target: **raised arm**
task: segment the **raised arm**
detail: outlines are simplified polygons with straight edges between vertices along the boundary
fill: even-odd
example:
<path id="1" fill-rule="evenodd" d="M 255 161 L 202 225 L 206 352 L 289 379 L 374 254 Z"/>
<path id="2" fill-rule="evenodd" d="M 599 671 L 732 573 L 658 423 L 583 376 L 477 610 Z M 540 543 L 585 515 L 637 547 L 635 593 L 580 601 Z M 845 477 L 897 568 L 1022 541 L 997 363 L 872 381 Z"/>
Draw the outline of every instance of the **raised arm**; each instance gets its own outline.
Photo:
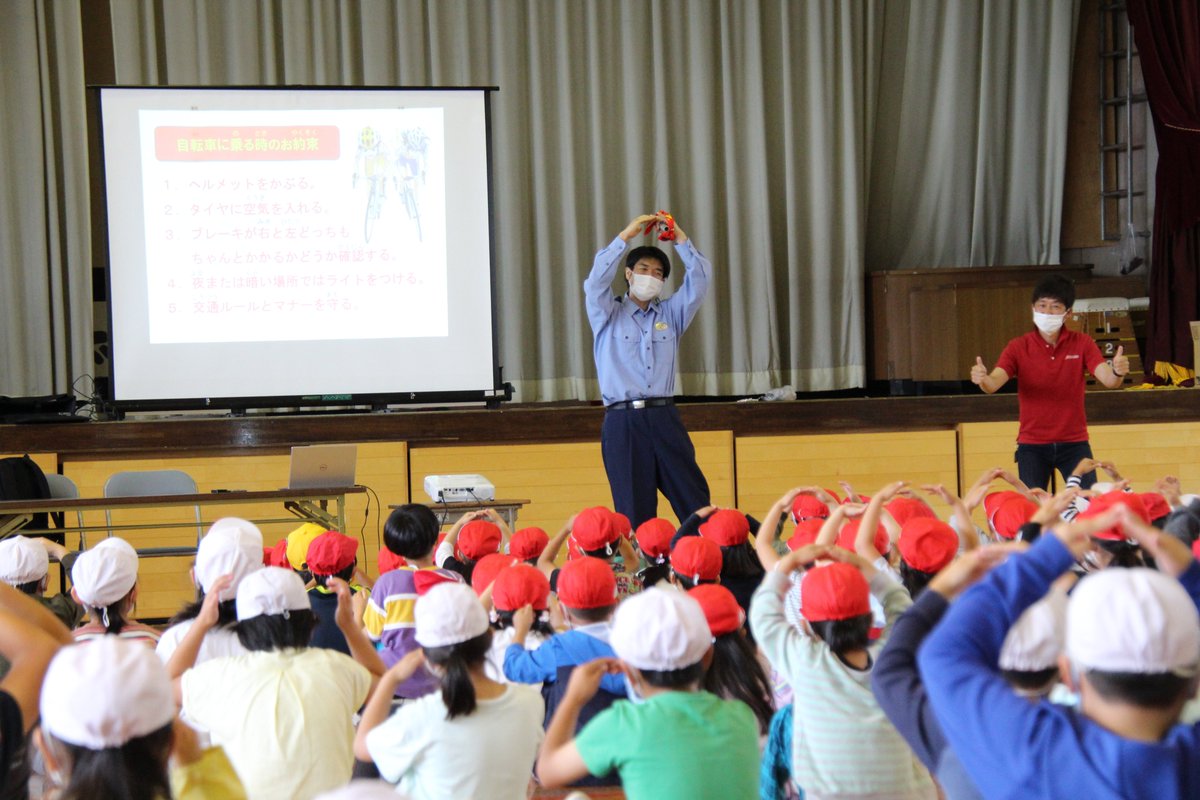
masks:
<path id="1" fill-rule="evenodd" d="M 656 219 L 655 215 L 642 214 L 631 220 L 612 242 L 596 253 L 591 269 L 583 284 L 585 297 L 585 304 L 590 324 L 594 331 L 599 330 L 607 321 L 618 304 L 618 300 L 613 295 L 611 285 L 617 271 L 620 259 L 628 247 L 629 242 L 640 234 L 644 225 Z"/>
<path id="2" fill-rule="evenodd" d="M 960 543 L 960 549 L 965 552 L 973 550 L 978 547 L 980 543 L 978 533 L 964 501 L 941 484 L 922 486 L 925 491 L 937 496 L 950 506 L 952 512 L 953 526 L 958 534 Z"/>
<path id="3" fill-rule="evenodd" d="M 786 493 L 776 501 L 764 516 L 760 524 L 758 532 L 755 538 L 755 550 L 764 569 L 768 571 L 772 570 L 781 558 L 775 547 L 777 534 L 785 513 L 791 506 L 797 496 L 806 490 L 806 487 L 798 487 Z"/>
<path id="4" fill-rule="evenodd" d="M 855 552 L 872 563 L 882 556 L 874 546 L 874 535 L 877 527 L 880 523 L 884 505 L 896 496 L 907 484 L 903 480 L 885 486 L 873 495 L 864 512 L 856 535 L 855 546 Z"/>
<path id="5" fill-rule="evenodd" d="M 386 670 L 384 663 L 364 630 L 356 619 L 349 584 L 338 578 L 332 577 L 327 580 L 327 586 L 337 593 L 337 607 L 335 613 L 335 623 L 345 638 L 352 657 L 372 675 L 373 686 Z"/>
<path id="6" fill-rule="evenodd" d="M 1092 373 L 1101 384 L 1110 389 L 1120 388 L 1123 384 L 1125 376 L 1130 372 L 1129 358 L 1123 354 L 1123 346 L 1118 346 L 1116 353 L 1110 363 L 1106 361 L 1099 363 L 1092 369 Z"/>
<path id="7" fill-rule="evenodd" d="M 977 385 L 986 393 L 993 394 L 1008 382 L 1010 376 L 1004 369 L 997 367 L 989 372 L 983 362 L 982 357 L 978 356 L 975 363 L 971 368 L 970 375 L 971 381 Z"/>
<path id="8" fill-rule="evenodd" d="M 21 712 L 23 731 L 28 733 L 38 720 L 41 687 L 45 673 L 51 660 L 60 647 L 73 641 L 68 630 L 41 604 L 7 584 L 0 583 L 0 652 L 10 663 L 9 671 L 0 682 L 0 688 L 13 697 Z"/>
<path id="9" fill-rule="evenodd" d="M 549 578 L 556 567 L 556 561 L 560 549 L 572 530 L 576 515 L 572 515 L 554 536 L 550 538 L 539 557 L 536 566 Z"/>

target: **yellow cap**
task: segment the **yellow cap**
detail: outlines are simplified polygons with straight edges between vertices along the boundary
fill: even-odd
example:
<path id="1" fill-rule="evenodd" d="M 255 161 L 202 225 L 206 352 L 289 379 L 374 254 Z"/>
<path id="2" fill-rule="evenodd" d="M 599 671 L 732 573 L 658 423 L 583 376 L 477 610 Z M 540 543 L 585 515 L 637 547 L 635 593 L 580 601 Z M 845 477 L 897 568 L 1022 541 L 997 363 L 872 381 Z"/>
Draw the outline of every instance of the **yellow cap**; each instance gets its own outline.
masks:
<path id="1" fill-rule="evenodd" d="M 318 536 L 325 532 L 325 528 L 312 522 L 303 524 L 288 534 L 286 538 L 287 542 L 286 551 L 288 561 L 292 568 L 298 571 L 304 569 L 310 544 Z"/>

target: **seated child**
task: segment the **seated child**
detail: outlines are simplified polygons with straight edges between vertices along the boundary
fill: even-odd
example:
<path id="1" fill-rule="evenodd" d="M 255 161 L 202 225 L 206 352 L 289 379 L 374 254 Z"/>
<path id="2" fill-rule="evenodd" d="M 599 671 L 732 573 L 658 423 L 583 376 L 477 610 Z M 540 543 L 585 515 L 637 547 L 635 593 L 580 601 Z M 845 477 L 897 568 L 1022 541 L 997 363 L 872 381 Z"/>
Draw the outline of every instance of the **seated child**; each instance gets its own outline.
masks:
<path id="1" fill-rule="evenodd" d="M 247 654 L 213 659 L 189 669 L 208 627 L 216 623 L 216 602 L 209 598 L 168 664 L 167 673 L 176 679 L 176 695 L 187 718 L 210 734 L 212 742 L 224 746 L 251 798 L 309 798 L 350 781 L 353 765 L 354 717 L 384 666 L 353 616 L 347 584 L 331 578 L 340 600 L 336 618 L 355 658 L 329 649 L 308 647 L 315 620 L 302 579 L 293 571 L 267 566 L 242 579 L 235 596 L 238 620 L 235 631 Z M 215 587 L 223 586 L 228 578 L 221 578 Z"/>
<path id="2" fill-rule="evenodd" d="M 712 583 L 720 583 L 723 555 L 719 545 L 706 537 L 696 536 L 689 536 L 677 540 L 671 549 L 670 560 L 671 572 L 669 581 L 685 590 L 690 589 L 698 585 Z"/>
<path id="3" fill-rule="evenodd" d="M 585 776 L 617 770 L 626 796 L 632 800 L 658 800 L 662 798 L 756 798 L 758 794 L 758 730 L 752 713 L 743 703 L 723 700 L 700 688 L 706 656 L 711 647 L 711 633 L 698 603 L 674 588 L 653 587 L 625 600 L 617 610 L 611 637 L 618 658 L 601 658 L 575 669 L 563 700 L 551 721 L 536 767 L 543 787 L 559 787 Z M 575 733 L 578 715 L 604 678 L 623 673 L 637 702 L 618 701 Z"/>
<path id="4" fill-rule="evenodd" d="M 75 628 L 83 618 L 84 611 L 68 592 L 45 597 L 48 578 L 49 562 L 51 555 L 59 561 L 63 570 L 70 571 L 78 554 L 46 538 L 14 535 L 0 541 L 0 580 L 31 596 L 47 608 L 69 629 Z"/>
<path id="5" fill-rule="evenodd" d="M 528 527 L 517 530 L 513 535 L 508 546 L 508 553 L 528 564 L 536 566 L 537 561 L 549 541 L 546 531 L 539 527 Z"/>
<path id="6" fill-rule="evenodd" d="M 334 620 L 338 602 L 337 594 L 328 585 L 328 579 L 335 576 L 350 586 L 355 619 L 362 625 L 363 611 L 370 592 L 360 585 L 351 582 L 358 563 L 356 556 L 359 540 L 334 531 L 326 531 L 312 541 L 307 552 L 307 567 L 315 584 L 308 592 L 311 606 L 317 620 L 309 646 L 327 648 L 351 655 L 348 644 Z"/>
<path id="7" fill-rule="evenodd" d="M 438 519 L 431 510 L 422 504 L 406 504 L 392 510 L 384 525 L 384 551 L 409 563 L 383 574 L 376 581 L 363 615 L 363 624 L 369 638 L 378 645 L 380 655 L 385 666 L 391 667 L 416 648 L 414 611 L 418 594 L 414 580 L 419 571 L 433 571 L 433 556 L 439 528 Z M 437 678 L 423 667 L 395 686 L 397 698 L 418 698 L 438 688 Z"/>
<path id="8" fill-rule="evenodd" d="M 487 555 L 500 552 L 508 534 L 507 526 L 501 516 L 492 508 L 465 514 L 453 525 L 435 551 L 434 560 L 439 568 L 452 570 L 462 575 L 466 583 L 470 584 L 475 563 Z"/>
<path id="9" fill-rule="evenodd" d="M 1024 554 L 1009 558 L 951 605 L 918 654 L 918 665 L 930 699 L 950 746 L 984 796 L 1066 798 L 1185 798 L 1200 794 L 1200 735 L 1196 726 L 1177 724 L 1181 707 L 1195 691 L 1200 668 L 1200 569 L 1183 543 L 1156 531 L 1123 506 L 1076 524 L 1055 526 Z M 999 657 L 1009 626 L 1079 559 L 1094 547 L 1093 532 L 1114 525 L 1136 540 L 1165 572 L 1140 567 L 1101 570 L 1083 578 L 1069 597 L 1062 676 L 1081 696 L 1079 711 L 1040 701 L 1035 704 L 1014 694 L 999 671 Z M 1000 739 L 1005 747 L 988 746 Z"/>
<path id="10" fill-rule="evenodd" d="M 172 687 L 160 661 L 146 648 L 113 635 L 59 650 L 46 673 L 41 702 L 41 726 L 36 739 L 49 775 L 57 777 L 63 798 L 103 798 L 121 796 L 130 798 L 219 797 L 234 800 L 248 796 L 225 753 L 218 747 L 200 750 L 194 733 L 177 720 Z"/>
<path id="11" fill-rule="evenodd" d="M 692 514 L 681 526 L 675 537 L 677 543 L 686 537 L 698 535 L 716 543 L 721 548 L 722 560 L 720 583 L 734 594 L 743 610 L 748 611 L 751 597 L 761 581 L 765 569 L 749 540 L 751 533 L 757 534 L 760 526 L 757 520 L 736 510 L 707 507 Z"/>
<path id="12" fill-rule="evenodd" d="M 792 775 L 805 794 L 821 797 L 864 796 L 932 800 L 938 795 L 929 775 L 881 710 L 868 685 L 876 654 L 883 646 L 897 618 L 912 604 L 903 587 L 875 569 L 866 559 L 841 548 L 809 544 L 780 559 L 753 597 L 750 619 L 758 643 L 774 668 L 784 675 L 794 691 L 792 753 Z M 789 586 L 789 575 L 798 568 L 806 568 L 801 584 L 803 628 L 788 623 L 782 598 Z M 884 608 L 886 627 L 874 645 L 868 639 L 873 617 L 869 601 L 874 593 Z M 818 559 L 834 559 L 834 564 L 812 567 Z M 850 758 L 853 753 L 869 754 L 868 758 Z"/>
<path id="13" fill-rule="evenodd" d="M 641 590 L 641 583 L 634 574 L 637 559 L 629 540 L 619 534 L 613 511 L 604 507 L 598 506 L 584 509 L 572 517 L 549 542 L 539 558 L 537 565 L 549 577 L 552 590 L 556 591 L 557 573 L 556 561 L 562 545 L 569 537 L 571 544 L 578 552 L 569 554 L 568 561 L 584 556 L 600 559 L 609 565 L 615 576 L 619 597 L 624 597 Z"/>
<path id="14" fill-rule="evenodd" d="M 704 584 L 691 589 L 687 595 L 700 603 L 713 638 L 712 657 L 704 673 L 702 688 L 724 699 L 742 701 L 755 715 L 761 736 L 766 737 L 775 710 L 773 701 L 774 689 L 755 648 L 745 631 L 745 614 L 730 591 L 722 585 Z"/>
<path id="15" fill-rule="evenodd" d="M 529 796 L 530 770 L 542 737 L 542 698 L 530 687 L 502 684 L 488 678 L 485 663 L 491 637 L 487 615 L 473 590 L 463 584 L 441 583 L 434 586 L 416 602 L 416 638 L 420 646 L 387 671 L 363 714 L 353 745 L 359 759 L 373 761 L 384 778 L 415 798 L 475 798 L 479 800 L 513 800 Z M 422 662 L 430 663 L 441 677 L 440 691 L 404 705 L 388 718 L 393 688 L 406 681 Z"/>
<path id="16" fill-rule="evenodd" d="M 644 560 L 644 566 L 635 574 L 644 587 L 654 586 L 662 581 L 670 581 L 670 567 L 669 560 L 671 549 L 671 544 L 676 532 L 675 527 L 667 520 L 660 518 L 652 518 L 639 525 L 636 531 L 634 541 Z"/>
<path id="17" fill-rule="evenodd" d="M 314 539 L 324 533 L 326 529 L 322 526 L 311 522 L 306 522 L 289 532 L 286 538 L 286 555 L 291 569 L 299 575 L 306 585 L 311 581 L 312 577 L 307 567 L 307 557 L 308 549 Z"/>
<path id="18" fill-rule="evenodd" d="M 158 631 L 133 619 L 132 614 L 136 604 L 138 571 L 138 557 L 132 546 L 119 537 L 109 537 L 80 554 L 72 569 L 73 593 L 87 612 L 90 622 L 72 631 L 74 638 L 80 642 L 112 634 L 131 641 L 138 641 L 152 648 L 160 641 Z"/>
<path id="19" fill-rule="evenodd" d="M 201 663 L 211 658 L 246 653 L 233 629 L 236 620 L 235 599 L 238 584 L 246 576 L 262 568 L 262 536 L 257 527 L 248 521 L 236 518 L 223 518 L 214 522 L 199 544 L 193 574 L 193 581 L 198 587 L 198 600 L 184 608 L 170 620 L 170 626 L 162 633 L 156 651 L 161 661 L 168 662 L 200 611 L 204 600 L 217 580 L 226 575 L 232 575 L 232 582 L 220 592 L 218 622 L 208 630 L 195 661 Z"/>
<path id="20" fill-rule="evenodd" d="M 535 649 L 555 633 L 549 621 L 548 599 L 550 590 L 548 579 L 541 571 L 525 563 L 519 563 L 503 568 L 491 586 L 492 611 L 491 616 L 493 632 L 491 645 L 487 657 L 487 667 L 489 678 L 504 684 L 509 681 L 504 674 L 504 661 L 507 649 L 515 637 L 514 618 L 527 605 L 534 616 L 524 643 L 531 649 Z"/>

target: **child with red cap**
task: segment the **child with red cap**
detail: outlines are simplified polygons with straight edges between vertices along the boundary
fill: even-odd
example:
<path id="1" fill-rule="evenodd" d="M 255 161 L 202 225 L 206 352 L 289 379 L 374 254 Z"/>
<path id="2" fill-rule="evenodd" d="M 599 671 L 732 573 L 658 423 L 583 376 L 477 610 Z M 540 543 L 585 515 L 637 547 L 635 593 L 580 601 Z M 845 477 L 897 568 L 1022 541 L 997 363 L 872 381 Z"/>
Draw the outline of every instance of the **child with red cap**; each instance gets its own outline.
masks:
<path id="1" fill-rule="evenodd" d="M 619 596 L 624 597 L 641 590 L 641 583 L 630 569 L 638 560 L 629 540 L 618 533 L 618 527 L 612 511 L 602 506 L 583 509 L 571 518 L 549 542 L 538 560 L 537 565 L 549 578 L 552 590 L 556 590 L 557 573 L 556 560 L 563 543 L 568 540 L 578 548 L 580 555 L 596 558 L 606 562 L 614 574 Z M 579 556 L 571 555 L 568 560 L 573 560 Z"/>
<path id="2" fill-rule="evenodd" d="M 749 538 L 752 533 L 757 534 L 760 526 L 757 520 L 735 509 L 727 509 L 708 506 L 693 513 L 680 527 L 674 539 L 676 543 L 689 536 L 700 536 L 716 543 L 721 548 L 722 560 L 720 583 L 733 593 L 741 607 L 748 611 L 751 597 L 762 579 L 764 568 Z"/>
<path id="3" fill-rule="evenodd" d="M 489 554 L 500 552 L 510 532 L 502 517 L 493 509 L 467 512 L 455 522 L 435 551 L 434 561 L 439 568 L 448 569 L 459 573 L 469 585 L 474 567 L 478 560 Z"/>
<path id="4" fill-rule="evenodd" d="M 307 555 L 307 566 L 315 584 L 308 592 L 311 605 L 317 620 L 310 646 L 332 649 L 350 655 L 350 648 L 335 621 L 338 600 L 336 593 L 328 585 L 328 578 L 335 577 L 347 583 L 350 587 L 352 604 L 356 620 L 361 624 L 365 607 L 370 594 L 369 588 L 352 582 L 357 565 L 358 539 L 333 531 L 327 531 L 310 542 Z"/>
<path id="5" fill-rule="evenodd" d="M 731 592 L 722 585 L 704 584 L 689 590 L 688 595 L 700 603 L 713 638 L 712 658 L 705 671 L 702 688 L 724 699 L 740 700 L 749 707 L 757 719 L 761 736 L 766 736 L 775 711 L 773 699 L 774 691 L 754 645 L 745 633 L 746 615 Z"/>
<path id="6" fill-rule="evenodd" d="M 522 608 L 530 606 L 536 615 L 525 640 L 525 646 L 531 650 L 535 650 L 555 633 L 550 621 L 548 600 L 550 592 L 549 582 L 545 575 L 535 567 L 522 563 L 503 567 L 491 585 L 492 608 L 491 619 L 493 631 L 491 647 L 487 656 L 488 674 L 492 679 L 502 683 L 509 682 L 504 673 L 505 655 L 516 634 L 514 626 L 514 615 Z"/>
<path id="7" fill-rule="evenodd" d="M 713 637 L 700 605 L 691 597 L 671 587 L 653 587 L 622 602 L 613 623 L 612 640 L 616 658 L 601 658 L 579 667 L 571 677 L 566 694 L 551 721 L 537 764 L 537 773 L 544 787 L 559 787 L 585 776 L 617 771 L 626 797 L 632 800 L 659 800 L 663 798 L 758 798 L 758 736 L 753 714 L 743 703 L 720 698 L 702 689 L 701 684 Z M 579 728 L 581 713 L 607 677 L 624 674 L 634 702 L 619 701 Z"/>
<path id="8" fill-rule="evenodd" d="M 531 565 L 536 566 L 537 561 L 549 542 L 549 535 L 540 527 L 532 526 L 517 530 L 509 541 L 508 552 L 519 560 Z"/>
<path id="9" fill-rule="evenodd" d="M 749 620 L 758 643 L 774 668 L 785 675 L 795 694 L 792 745 L 792 776 L 806 795 L 821 797 L 885 797 L 897 800 L 933 800 L 938 794 L 927 770 L 913 756 L 911 750 L 884 715 L 868 686 L 875 655 L 883 646 L 896 619 L 912 604 L 904 588 L 858 555 L 837 547 L 810 545 L 795 550 L 778 561 L 754 596 Z M 783 597 L 789 586 L 789 574 L 798 569 L 805 570 L 801 584 L 803 628 L 790 624 L 785 615 Z M 873 615 L 869 598 L 874 594 L 884 609 L 886 626 L 876 643 L 868 640 Z M 834 561 L 824 566 L 813 566 L 818 559 Z"/>
<path id="10" fill-rule="evenodd" d="M 671 549 L 670 560 L 671 571 L 670 582 L 686 590 L 702 584 L 720 582 L 723 556 L 720 546 L 707 537 L 691 536 L 677 540 Z"/>
<path id="11" fill-rule="evenodd" d="M 643 558 L 643 566 L 635 573 L 644 586 L 648 587 L 670 579 L 670 568 L 669 559 L 672 541 L 676 532 L 675 526 L 663 518 L 653 518 L 640 524 L 636 531 L 634 541 Z"/>

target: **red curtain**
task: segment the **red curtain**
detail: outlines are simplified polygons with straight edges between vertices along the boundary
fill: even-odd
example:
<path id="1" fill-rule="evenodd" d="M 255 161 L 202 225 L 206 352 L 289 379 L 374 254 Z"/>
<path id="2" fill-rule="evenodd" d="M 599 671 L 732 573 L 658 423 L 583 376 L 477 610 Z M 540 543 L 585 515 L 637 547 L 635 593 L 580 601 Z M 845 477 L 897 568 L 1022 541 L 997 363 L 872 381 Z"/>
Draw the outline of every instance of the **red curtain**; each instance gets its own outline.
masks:
<path id="1" fill-rule="evenodd" d="M 1145 360 L 1148 375 L 1152 366 L 1161 378 L 1167 376 L 1166 364 L 1194 369 L 1189 321 L 1200 320 L 1200 4 L 1195 0 L 1127 0 L 1127 11 L 1134 34 L 1159 151 L 1152 239 L 1150 305 Z"/>

